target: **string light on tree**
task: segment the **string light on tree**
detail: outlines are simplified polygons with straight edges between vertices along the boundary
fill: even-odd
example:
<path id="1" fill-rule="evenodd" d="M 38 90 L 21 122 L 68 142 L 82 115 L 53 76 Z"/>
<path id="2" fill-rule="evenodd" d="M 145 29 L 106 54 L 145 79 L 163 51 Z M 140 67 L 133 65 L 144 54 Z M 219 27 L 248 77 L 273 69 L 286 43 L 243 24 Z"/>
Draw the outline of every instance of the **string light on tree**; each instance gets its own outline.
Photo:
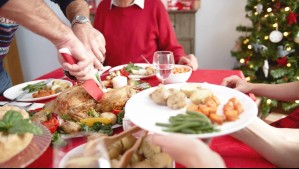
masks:
<path id="1" fill-rule="evenodd" d="M 241 64 L 245 63 L 245 59 L 240 59 L 240 63 L 243 63 Z"/>
<path id="2" fill-rule="evenodd" d="M 272 102 L 272 100 L 270 99 L 269 100 L 268 98 L 267 103 L 269 106 Z"/>
<path id="3" fill-rule="evenodd" d="M 249 39 L 246 39 L 242 42 L 246 45 L 248 42 L 249 44 Z"/>
<path id="4" fill-rule="evenodd" d="M 289 63 L 288 62 L 287 67 L 291 67 L 292 65 L 293 64 Z"/>
<path id="5" fill-rule="evenodd" d="M 269 36 L 265 36 L 264 39 L 267 40 L 269 39 Z"/>
<path id="6" fill-rule="evenodd" d="M 290 7 L 286 7 L 285 10 L 286 12 L 290 11 Z"/>
<path id="7" fill-rule="evenodd" d="M 252 45 L 248 45 L 248 49 L 252 50 L 250 49 L 252 49 Z"/>
<path id="8" fill-rule="evenodd" d="M 288 32 L 284 32 L 283 34 L 286 38 L 289 34 Z"/>
<path id="9" fill-rule="evenodd" d="M 269 12 L 272 12 L 272 8 L 268 8 L 267 11 L 267 12 L 271 13 Z"/>

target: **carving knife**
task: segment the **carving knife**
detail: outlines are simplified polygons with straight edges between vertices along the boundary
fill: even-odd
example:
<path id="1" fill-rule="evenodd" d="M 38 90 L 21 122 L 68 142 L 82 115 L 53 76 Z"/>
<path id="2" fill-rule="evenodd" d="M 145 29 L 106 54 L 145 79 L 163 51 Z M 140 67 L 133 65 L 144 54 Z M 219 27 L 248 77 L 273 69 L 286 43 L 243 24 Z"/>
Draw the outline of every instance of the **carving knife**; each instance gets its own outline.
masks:
<path id="1" fill-rule="evenodd" d="M 96 74 L 97 70 L 95 68 L 94 71 L 95 74 L 92 76 L 93 78 L 89 80 L 83 82 L 83 87 L 86 91 L 90 95 L 96 100 L 98 101 L 102 98 L 103 94 L 103 92 L 101 88 L 101 84 L 99 84 Z M 70 64 L 75 64 L 78 62 L 72 56 L 70 50 L 66 48 L 63 48 L 59 50 L 60 54 L 63 56 L 64 60 Z"/>

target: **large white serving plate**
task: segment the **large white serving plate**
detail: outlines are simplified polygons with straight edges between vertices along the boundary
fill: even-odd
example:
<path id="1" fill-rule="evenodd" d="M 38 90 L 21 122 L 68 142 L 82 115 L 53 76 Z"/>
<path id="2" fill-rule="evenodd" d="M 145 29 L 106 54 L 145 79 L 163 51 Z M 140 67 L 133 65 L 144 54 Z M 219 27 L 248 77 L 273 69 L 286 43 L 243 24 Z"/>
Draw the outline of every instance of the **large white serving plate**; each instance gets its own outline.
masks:
<path id="1" fill-rule="evenodd" d="M 178 110 L 173 110 L 166 106 L 158 105 L 151 100 L 149 95 L 157 88 L 155 87 L 143 91 L 133 96 L 127 103 L 125 107 L 126 117 L 127 118 L 136 125 L 144 129 L 145 130 L 159 134 L 167 135 L 172 133 L 164 132 L 162 127 L 156 126 L 156 123 L 169 123 L 168 121 L 171 116 L 175 116 L 186 112 L 186 108 Z M 239 119 L 233 122 L 227 122 L 222 125 L 216 127 L 221 130 L 218 132 L 203 134 L 186 134 L 187 136 L 195 138 L 211 138 L 229 134 L 237 131 L 242 129 L 248 125 L 253 119 L 257 117 L 258 111 L 257 106 L 253 100 L 248 96 L 236 90 L 222 86 L 205 83 L 196 83 L 201 85 L 204 88 L 210 89 L 213 93 L 213 94 L 217 96 L 221 103 L 218 109 L 217 114 L 223 114 L 223 105 L 227 103 L 230 98 L 235 97 L 240 101 L 244 108 L 244 112 L 240 115 Z M 172 88 L 179 89 L 186 83 L 181 83 L 179 84 L 175 84 L 165 85 L 166 88 Z M 188 100 L 188 104 L 191 104 L 191 100 Z"/>

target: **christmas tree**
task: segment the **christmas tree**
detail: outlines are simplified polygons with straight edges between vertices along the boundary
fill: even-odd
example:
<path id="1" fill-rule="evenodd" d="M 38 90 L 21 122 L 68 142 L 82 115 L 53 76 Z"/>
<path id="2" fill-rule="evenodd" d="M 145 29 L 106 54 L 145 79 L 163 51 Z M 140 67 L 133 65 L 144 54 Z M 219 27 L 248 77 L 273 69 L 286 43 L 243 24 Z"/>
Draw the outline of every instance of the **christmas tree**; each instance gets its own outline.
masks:
<path id="1" fill-rule="evenodd" d="M 240 63 L 238 69 L 241 69 L 246 77 L 247 81 L 255 83 L 267 83 L 276 84 L 290 82 L 299 80 L 299 44 L 299 28 L 297 24 L 297 18 L 299 11 L 299 4 L 297 0 L 248 0 L 245 10 L 247 12 L 246 17 L 250 19 L 252 23 L 252 26 L 238 26 L 236 31 L 243 32 L 242 36 L 240 37 L 236 46 L 232 51 L 232 55 L 237 58 Z M 289 102 L 282 102 L 266 98 L 262 98 L 261 107 L 262 114 L 265 116 L 274 108 L 283 108 L 283 110 L 288 111 L 293 109 L 299 106 L 299 101 Z"/>

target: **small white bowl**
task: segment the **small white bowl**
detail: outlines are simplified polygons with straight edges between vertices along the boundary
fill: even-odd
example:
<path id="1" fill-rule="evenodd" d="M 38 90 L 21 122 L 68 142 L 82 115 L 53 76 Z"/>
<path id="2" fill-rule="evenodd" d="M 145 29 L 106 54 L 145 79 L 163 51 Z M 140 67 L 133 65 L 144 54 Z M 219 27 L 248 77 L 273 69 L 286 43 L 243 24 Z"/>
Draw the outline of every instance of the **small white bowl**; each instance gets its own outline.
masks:
<path id="1" fill-rule="evenodd" d="M 165 81 L 166 84 L 181 83 L 183 83 L 187 81 L 190 77 L 192 73 L 192 68 L 190 66 L 184 65 L 175 65 L 175 69 L 177 67 L 184 67 L 188 69 L 189 71 L 187 72 L 175 74 L 171 73 L 171 74 Z"/>

